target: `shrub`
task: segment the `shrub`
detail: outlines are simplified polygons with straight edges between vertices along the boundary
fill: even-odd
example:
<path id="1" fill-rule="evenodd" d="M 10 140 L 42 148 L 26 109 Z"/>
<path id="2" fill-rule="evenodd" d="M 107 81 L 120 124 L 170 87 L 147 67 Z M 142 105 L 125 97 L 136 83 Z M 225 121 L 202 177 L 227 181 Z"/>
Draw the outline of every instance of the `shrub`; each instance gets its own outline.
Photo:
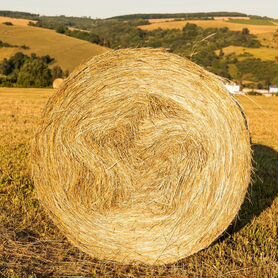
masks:
<path id="1" fill-rule="evenodd" d="M 13 23 L 11 22 L 3 22 L 2 24 L 9 26 L 13 26 Z"/>

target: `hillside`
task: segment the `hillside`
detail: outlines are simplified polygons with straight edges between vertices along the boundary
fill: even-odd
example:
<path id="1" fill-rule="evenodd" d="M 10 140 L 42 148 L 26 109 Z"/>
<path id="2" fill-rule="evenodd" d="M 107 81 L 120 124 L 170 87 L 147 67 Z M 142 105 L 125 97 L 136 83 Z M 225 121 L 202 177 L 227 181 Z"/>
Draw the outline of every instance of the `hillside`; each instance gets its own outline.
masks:
<path id="1" fill-rule="evenodd" d="M 203 28 L 218 28 L 227 27 L 232 31 L 240 31 L 244 28 L 248 28 L 252 34 L 273 33 L 277 30 L 277 25 L 273 24 L 272 25 L 268 25 L 248 24 L 248 20 L 247 19 L 245 23 L 235 23 L 230 21 L 224 20 L 220 19 L 222 20 L 182 20 L 155 22 L 151 22 L 151 24 L 139 26 L 140 29 L 143 30 L 150 31 L 158 29 L 181 29 L 188 23 L 196 24 L 197 25 Z"/>
<path id="2" fill-rule="evenodd" d="M 146 25 L 138 26 L 139 29 L 144 31 L 167 30 L 175 29 L 182 30 L 187 23 L 195 24 L 200 27 L 205 29 L 212 28 L 221 28 L 226 27 L 233 31 L 241 31 L 247 27 L 251 34 L 255 35 L 260 42 L 262 47 L 258 49 L 248 49 L 244 50 L 244 47 L 235 47 L 231 45 L 225 50 L 225 54 L 235 53 L 236 55 L 240 55 L 245 53 L 249 53 L 255 57 L 264 60 L 270 60 L 274 61 L 278 55 L 278 27 L 276 21 L 269 20 L 265 19 L 239 18 L 224 18 L 219 17 L 214 20 L 193 20 L 157 19 L 149 20 L 150 24 Z"/>
<path id="3" fill-rule="evenodd" d="M 272 61 L 276 61 L 274 60 L 278 59 L 278 50 L 275 48 L 259 47 L 261 48 L 250 48 L 238 46 L 229 46 L 225 48 L 223 48 L 223 51 L 225 55 L 229 55 L 233 53 L 240 57 L 241 58 L 245 58 L 250 57 L 250 55 L 254 56 L 256 58 L 267 61 L 267 60 Z M 219 55 L 219 49 L 216 53 Z"/>
<path id="4" fill-rule="evenodd" d="M 233 12 L 196 12 L 194 13 L 158 13 L 138 14 L 132 14 L 117 16 L 109 18 L 110 19 L 124 20 L 145 19 L 158 19 L 165 18 L 163 19 L 176 18 L 196 18 L 227 17 L 246 17 L 247 15 L 243 13 Z"/>
<path id="5" fill-rule="evenodd" d="M 29 166 L 30 142 L 40 121 L 40 113 L 49 97 L 53 95 L 54 90 L 44 89 L 0 88 L 0 135 L 0 167 L 1 171 L 0 194 L 0 276 L 4 278 L 69 277 L 99 277 L 114 278 L 118 277 L 127 278 L 135 277 L 178 278 L 195 277 L 211 278 L 215 277 L 222 278 L 274 278 L 278 270 L 277 255 L 278 201 L 277 173 L 278 143 L 277 137 L 278 129 L 278 97 L 241 96 L 237 99 L 243 107 L 249 124 L 253 145 L 253 152 L 254 168 L 253 181 L 241 210 L 234 222 L 223 236 L 206 249 L 182 260 L 175 264 L 169 264 L 157 267 L 139 264 L 124 266 L 113 262 L 96 260 L 89 257 L 70 244 L 47 216 L 36 199 Z"/>
<path id="6" fill-rule="evenodd" d="M 13 24 L 13 25 L 24 26 L 28 26 L 29 22 L 35 23 L 37 21 L 32 20 L 16 18 L 13 18 L 4 16 L 0 16 L 0 24 L 2 23 L 9 22 Z"/>
<path id="7" fill-rule="evenodd" d="M 75 67 L 94 56 L 102 53 L 108 50 L 107 48 L 81 40 L 60 34 L 52 30 L 35 27 L 18 25 L 11 26 L 7 26 L 3 24 L 0 24 L 0 37 L 2 41 L 15 45 L 25 45 L 30 48 L 25 50 L 21 49 L 11 48 L 9 50 L 6 48 L 0 48 L 0 59 L 7 58 L 11 53 L 11 55 L 18 51 L 20 51 L 26 54 L 36 53 L 38 55 L 49 55 L 55 59 L 56 63 L 60 65 L 65 70 L 72 71 Z"/>

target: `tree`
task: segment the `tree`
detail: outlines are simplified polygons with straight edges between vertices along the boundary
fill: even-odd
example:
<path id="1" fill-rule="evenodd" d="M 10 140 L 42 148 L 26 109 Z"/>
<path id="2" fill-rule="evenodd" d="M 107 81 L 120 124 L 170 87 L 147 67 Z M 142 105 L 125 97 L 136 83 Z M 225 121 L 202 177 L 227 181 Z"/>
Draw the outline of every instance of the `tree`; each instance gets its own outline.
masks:
<path id="1" fill-rule="evenodd" d="M 243 28 L 242 30 L 242 34 L 245 35 L 249 35 L 250 33 L 249 29 L 247 28 Z"/>
<path id="2" fill-rule="evenodd" d="M 58 78 L 63 78 L 64 76 L 63 70 L 62 70 L 60 66 L 54 66 L 51 72 L 52 74 L 52 79 L 54 80 Z"/>
<path id="3" fill-rule="evenodd" d="M 13 26 L 13 23 L 11 22 L 3 22 L 3 24 L 9 26 Z"/>
<path id="4" fill-rule="evenodd" d="M 57 27 L 56 30 L 57 33 L 65 34 L 67 30 L 68 30 L 66 26 L 62 25 L 61 25 Z"/>
<path id="5" fill-rule="evenodd" d="M 275 86 L 277 86 L 278 88 L 278 76 L 276 76 L 272 81 L 272 85 Z"/>
<path id="6" fill-rule="evenodd" d="M 27 60 L 28 56 L 20 52 L 17 53 L 9 59 L 4 59 L 1 65 L 0 66 L 0 73 L 6 75 L 8 75 L 15 71 L 18 71 L 22 66 L 25 62 Z"/>
<path id="7" fill-rule="evenodd" d="M 5 75 L 9 75 L 13 70 L 13 66 L 8 59 L 5 58 L 0 66 L 0 74 Z"/>
<path id="8" fill-rule="evenodd" d="M 40 59 L 31 59 L 25 63 L 20 70 L 19 75 L 18 73 L 17 85 L 21 87 L 49 87 L 52 81 L 52 77 L 51 72 L 47 65 Z"/>
<path id="9" fill-rule="evenodd" d="M 183 33 L 185 37 L 190 38 L 188 39 L 196 37 L 199 33 L 200 28 L 195 24 L 187 23 L 183 29 Z"/>
<path id="10" fill-rule="evenodd" d="M 240 73 L 237 66 L 235 65 L 237 64 L 230 64 L 229 67 L 229 73 L 231 77 L 235 80 L 240 80 L 241 78 Z"/>
<path id="11" fill-rule="evenodd" d="M 8 59 L 4 59 L 2 63 L 0 63 L 0 76 L 1 74 L 0 86 L 12 86 L 16 85 L 20 87 L 46 87 L 52 84 L 53 78 L 59 78 L 65 76 L 62 69 L 57 65 L 51 71 L 48 66 L 55 60 L 48 55 L 42 56 L 38 56 L 34 53 L 28 56 L 18 51 L 15 55 Z"/>
<path id="12" fill-rule="evenodd" d="M 222 47 L 219 52 L 219 55 L 217 55 L 221 58 L 224 57 L 225 54 Z"/>
<path id="13" fill-rule="evenodd" d="M 47 64 L 51 64 L 55 59 L 50 57 L 49 55 L 44 55 L 46 56 L 41 56 L 40 59 L 42 59 L 43 62 Z"/>

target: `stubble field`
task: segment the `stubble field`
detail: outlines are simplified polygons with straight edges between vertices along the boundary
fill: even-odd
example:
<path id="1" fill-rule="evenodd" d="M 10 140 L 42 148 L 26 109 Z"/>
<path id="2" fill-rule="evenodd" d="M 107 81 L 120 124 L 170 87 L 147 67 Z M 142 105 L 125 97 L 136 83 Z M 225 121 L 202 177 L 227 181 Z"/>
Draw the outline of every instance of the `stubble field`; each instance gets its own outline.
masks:
<path id="1" fill-rule="evenodd" d="M 238 98 L 246 113 L 249 124 L 252 139 L 254 156 L 254 168 L 253 181 L 243 206 L 237 218 L 224 235 L 208 248 L 190 257 L 171 265 L 156 267 L 141 265 L 126 266 L 110 262 L 99 261 L 91 258 L 74 247 L 70 245 L 44 212 L 36 198 L 29 165 L 30 142 L 40 118 L 40 114 L 49 97 L 55 92 L 51 89 L 16 89 L 0 88 L 0 277 L 45 277 L 56 276 L 117 277 L 242 277 L 251 278 L 275 277 L 278 272 L 277 234 L 278 230 L 278 125 L 278 97 L 247 97 L 243 96 Z"/>
<path id="2" fill-rule="evenodd" d="M 239 18 L 235 19 L 230 19 L 223 17 L 219 17 L 214 20 L 185 20 L 165 19 L 161 19 L 149 20 L 151 24 L 139 26 L 137 27 L 141 29 L 147 31 L 152 31 L 157 29 L 161 29 L 165 30 L 170 29 L 183 29 L 187 23 L 195 24 L 205 29 L 210 28 L 221 28 L 226 27 L 233 31 L 239 31 L 241 32 L 243 28 L 248 28 L 251 34 L 255 35 L 262 44 L 262 48 L 254 48 L 249 51 L 252 54 L 257 58 L 260 58 L 264 60 L 275 60 L 275 58 L 278 54 L 277 50 L 278 46 L 277 36 L 274 35 L 278 29 L 277 22 L 267 21 L 261 20 L 257 21 L 246 18 L 242 19 Z M 238 55 L 237 51 L 234 52 Z"/>
<path id="3" fill-rule="evenodd" d="M 249 29 L 251 34 L 258 35 L 256 34 L 270 33 L 274 33 L 277 29 L 277 25 L 273 24 L 274 25 L 255 25 L 251 23 L 249 25 L 247 22 L 241 23 L 236 23 L 224 20 L 176 20 L 168 21 L 170 20 L 166 21 L 162 21 L 152 22 L 150 23 L 152 24 L 139 26 L 140 29 L 150 31 L 157 29 L 183 29 L 184 26 L 188 23 L 196 24 L 197 25 L 203 28 L 220 28 L 227 27 L 232 31 L 242 31 L 243 28 L 247 28 Z"/>
<path id="4" fill-rule="evenodd" d="M 9 22 L 13 24 L 13 25 L 22 26 L 28 26 L 30 22 L 35 23 L 36 23 L 36 21 L 30 20 L 25 19 L 15 18 L 0 16 L 0 24 L 2 23 Z"/>

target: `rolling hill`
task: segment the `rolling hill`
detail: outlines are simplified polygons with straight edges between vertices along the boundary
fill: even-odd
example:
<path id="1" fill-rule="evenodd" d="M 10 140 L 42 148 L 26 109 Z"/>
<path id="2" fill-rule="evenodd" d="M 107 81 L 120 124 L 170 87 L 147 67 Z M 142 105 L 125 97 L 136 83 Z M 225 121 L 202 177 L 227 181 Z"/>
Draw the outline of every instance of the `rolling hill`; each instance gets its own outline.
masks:
<path id="1" fill-rule="evenodd" d="M 226 27 L 233 31 L 242 31 L 243 28 L 248 28 L 251 34 L 255 35 L 258 39 L 262 45 L 262 47 L 258 49 L 246 49 L 246 52 L 243 47 L 238 47 L 230 46 L 225 50 L 225 54 L 234 53 L 238 55 L 246 53 L 249 53 L 255 57 L 264 60 L 275 60 L 278 55 L 278 35 L 275 36 L 275 32 L 278 33 L 278 26 L 276 21 L 267 20 L 244 18 L 224 18 L 215 18 L 215 20 L 191 20 L 159 19 L 149 20 L 150 24 L 146 25 L 138 26 L 139 29 L 147 31 L 152 31 L 158 29 L 181 29 L 188 23 L 195 24 L 205 29 L 208 28 L 221 28 Z"/>
<path id="2" fill-rule="evenodd" d="M 0 24 L 5 22 L 9 22 L 13 24 L 13 25 L 22 26 L 28 26 L 29 22 L 31 22 L 35 23 L 37 21 L 26 19 L 15 18 L 0 16 Z"/>
<path id="3" fill-rule="evenodd" d="M 273 24 L 274 25 L 260 25 L 248 24 L 248 22 L 244 23 L 236 23 L 225 20 L 171 20 L 173 21 L 155 22 L 154 22 L 148 25 L 145 25 L 139 26 L 140 29 L 149 31 L 157 29 L 181 29 L 188 23 L 196 24 L 197 25 L 203 28 L 218 28 L 227 27 L 232 31 L 240 31 L 244 28 L 248 28 L 252 34 L 273 33 L 277 30 L 277 25 Z"/>
<path id="4" fill-rule="evenodd" d="M 278 24 L 274 19 L 266 18 L 238 17 L 234 18 L 228 17 L 219 17 L 212 20 L 193 19 L 181 20 L 169 17 L 165 18 L 148 19 L 150 25 L 144 25 L 143 20 L 129 21 L 124 19 L 102 20 L 94 20 L 90 18 L 66 17 L 62 16 L 44 17 L 28 15 L 23 19 L 17 20 L 11 17 L 0 18 L 0 40 L 14 47 L 0 47 L 0 63 L 3 58 L 7 58 L 20 51 L 26 54 L 49 55 L 55 59 L 56 63 L 66 70 L 72 71 L 78 65 L 87 60 L 92 56 L 108 51 L 110 47 L 114 49 L 132 47 L 162 47 L 171 49 L 176 54 L 187 57 L 191 53 L 196 34 L 184 34 L 178 30 L 148 32 L 157 28 L 166 29 L 181 29 L 188 23 L 194 23 L 204 29 L 211 28 L 220 28 L 227 27 L 229 30 L 218 30 L 218 36 L 212 38 L 213 51 L 204 45 L 204 50 L 194 57 L 196 62 L 213 72 L 225 77 L 230 76 L 226 64 L 233 63 L 238 63 L 240 74 L 250 73 L 256 63 L 256 68 L 267 67 L 266 72 L 253 72 L 252 79 L 255 83 L 261 82 L 260 86 L 267 86 L 265 75 L 276 84 L 273 74 L 277 62 L 278 50 Z M 252 35 L 248 34 L 243 38 L 240 32 L 243 28 L 248 28 Z M 37 26 L 28 26 L 29 20 L 37 20 Z M 238 58 L 237 62 L 228 61 L 230 56 Z M 201 28 L 197 28 L 200 36 L 206 36 Z M 2 25 L 1 22 L 12 22 L 13 26 Z M 221 48 L 223 52 L 223 57 L 219 58 Z M 248 62 L 248 70 L 242 67 Z M 258 58 L 263 61 L 257 61 L 253 58 Z M 237 33 L 228 31 L 239 31 Z M 100 43 L 98 45 L 90 42 Z M 236 55 L 227 56 L 232 53 Z M 214 32 L 212 29 L 207 32 Z M 22 48 L 27 45 L 27 49 Z"/>
<path id="5" fill-rule="evenodd" d="M 28 26 L 22 24 L 11 26 L 0 24 L 0 36 L 1 40 L 13 45 L 25 45 L 29 47 L 29 49 L 12 48 L 0 48 L 0 59 L 6 58 L 19 51 L 28 54 L 35 53 L 40 56 L 43 55 L 49 55 L 55 59 L 56 63 L 66 70 L 72 71 L 75 67 L 94 56 L 102 53 L 108 50 L 107 48 L 85 41 L 59 34 L 52 30 Z"/>
<path id="6" fill-rule="evenodd" d="M 256 58 L 267 61 L 267 60 L 272 61 L 276 61 L 274 60 L 278 59 L 278 50 L 275 48 L 259 47 L 261 48 L 250 48 L 238 46 L 229 46 L 225 48 L 223 48 L 224 55 L 228 55 L 233 53 L 243 58 L 248 56 L 251 55 Z M 217 51 L 217 54 L 219 54 L 219 51 Z"/>

